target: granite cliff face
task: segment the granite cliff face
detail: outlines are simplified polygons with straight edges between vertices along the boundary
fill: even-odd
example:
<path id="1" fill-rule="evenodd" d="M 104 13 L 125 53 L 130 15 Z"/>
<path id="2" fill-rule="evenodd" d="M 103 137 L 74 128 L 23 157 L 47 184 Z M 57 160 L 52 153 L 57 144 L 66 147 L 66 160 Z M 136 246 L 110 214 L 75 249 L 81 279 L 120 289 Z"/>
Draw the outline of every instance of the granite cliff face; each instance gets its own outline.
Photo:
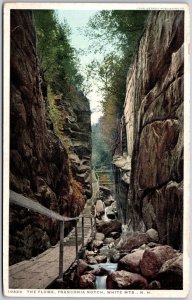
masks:
<path id="1" fill-rule="evenodd" d="M 77 181 L 81 183 L 86 197 L 90 197 L 92 192 L 91 183 L 91 141 L 91 125 L 90 121 L 91 115 L 88 99 L 80 92 L 78 92 L 72 87 L 70 93 L 71 97 L 65 97 L 62 95 L 58 95 L 54 97 L 52 105 L 50 102 L 50 109 L 56 113 L 58 119 L 57 122 L 57 128 L 56 130 L 66 148 L 69 155 L 69 161 L 71 169 L 72 175 Z"/>
<path id="2" fill-rule="evenodd" d="M 141 39 L 138 51 L 134 61 L 128 73 L 126 98 L 124 106 L 123 127 L 126 131 L 127 149 L 116 153 L 114 160 L 115 168 L 119 169 L 116 163 L 117 159 L 123 160 L 121 155 L 124 152 L 124 159 L 131 160 L 131 167 L 124 168 L 124 173 L 130 174 L 130 180 L 127 181 L 128 193 L 128 203 L 127 216 L 132 225 L 133 230 L 154 228 L 158 230 L 161 243 L 167 243 L 176 248 L 182 248 L 183 184 L 183 122 L 184 76 L 183 72 L 184 64 L 184 13 L 177 11 L 156 11 L 150 13 L 146 29 Z"/>
<path id="3" fill-rule="evenodd" d="M 46 83 L 42 78 L 36 52 L 36 38 L 35 29 L 31 11 L 11 10 L 11 50 L 10 111 L 10 189 L 29 197 L 39 202 L 46 207 L 65 216 L 77 216 L 84 206 L 86 200 L 91 194 L 91 168 L 90 164 L 91 158 L 91 136 L 90 113 L 88 100 L 76 91 L 73 92 L 74 98 L 68 100 L 62 99 L 59 105 L 56 99 L 55 104 L 64 117 L 61 130 L 58 135 L 54 129 L 54 125 L 51 119 L 47 97 L 47 90 Z M 17 206 L 10 205 L 10 264 L 36 255 L 57 242 L 58 238 L 58 222 L 39 215 Z M 70 142 L 69 147 L 65 147 L 62 136 Z"/>

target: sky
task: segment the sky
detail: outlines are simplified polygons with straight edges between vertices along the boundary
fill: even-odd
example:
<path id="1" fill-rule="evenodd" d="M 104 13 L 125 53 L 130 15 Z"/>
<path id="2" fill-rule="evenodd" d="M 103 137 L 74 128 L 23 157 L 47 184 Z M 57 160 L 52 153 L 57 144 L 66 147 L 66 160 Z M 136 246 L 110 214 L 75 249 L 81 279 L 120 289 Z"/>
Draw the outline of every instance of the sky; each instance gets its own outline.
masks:
<path id="1" fill-rule="evenodd" d="M 65 19 L 71 29 L 71 45 L 78 50 L 80 49 L 87 50 L 89 45 L 89 40 L 86 36 L 81 33 L 82 29 L 85 28 L 90 17 L 92 17 L 99 10 L 57 10 L 56 12 L 58 17 L 61 22 Z M 92 124 L 95 124 L 98 120 L 100 116 L 102 116 L 101 104 L 102 96 L 97 90 L 96 83 L 93 79 L 92 84 L 92 91 L 86 96 L 90 101 L 90 107 L 92 112 L 91 119 Z M 80 68 L 80 73 L 83 74 L 85 65 L 89 63 L 96 58 L 102 61 L 102 54 L 94 54 L 90 53 L 88 54 L 82 54 L 79 56 L 81 65 Z"/>

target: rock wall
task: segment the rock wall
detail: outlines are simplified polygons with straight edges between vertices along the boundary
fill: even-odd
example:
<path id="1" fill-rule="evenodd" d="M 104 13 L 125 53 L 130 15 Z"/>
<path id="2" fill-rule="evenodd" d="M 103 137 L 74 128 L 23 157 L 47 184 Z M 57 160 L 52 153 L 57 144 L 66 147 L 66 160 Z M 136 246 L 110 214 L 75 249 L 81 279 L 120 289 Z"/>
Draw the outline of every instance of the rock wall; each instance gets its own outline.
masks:
<path id="1" fill-rule="evenodd" d="M 152 227 L 158 230 L 161 243 L 167 243 L 176 248 L 182 248 L 183 198 L 183 124 L 184 76 L 183 72 L 184 62 L 184 12 L 174 11 L 155 11 L 150 13 L 146 29 L 140 41 L 138 52 L 132 65 L 128 72 L 126 97 L 124 107 L 124 111 L 125 125 L 127 137 L 127 151 L 126 155 L 131 158 L 131 172 L 128 196 L 128 217 L 131 221 L 133 230 L 144 228 L 148 229 Z"/>
<path id="2" fill-rule="evenodd" d="M 53 124 L 49 115 L 49 109 L 47 101 L 47 89 L 39 68 L 36 51 L 36 38 L 35 29 L 31 11 L 11 10 L 11 57 L 10 63 L 11 67 L 10 90 L 10 189 L 29 197 L 39 202 L 46 207 L 65 216 L 77 216 L 83 208 L 87 197 L 91 196 L 90 177 L 84 175 L 90 173 L 91 149 L 91 132 L 89 103 L 85 97 L 75 92 L 76 98 L 75 102 L 63 100 L 59 108 L 69 121 L 69 125 L 65 127 L 59 136 L 55 133 Z M 57 222 L 17 206 L 10 205 L 10 220 L 9 224 L 10 234 L 10 240 L 9 259 L 11 264 L 38 254 L 57 242 L 59 231 Z M 70 150 L 64 146 L 61 135 L 65 136 L 67 128 L 71 131 L 68 138 L 71 143 Z"/>
<path id="3" fill-rule="evenodd" d="M 69 161 L 71 168 L 72 174 L 75 179 L 81 183 L 85 195 L 88 199 L 92 194 L 91 179 L 91 153 L 92 149 L 91 138 L 91 125 L 90 121 L 91 117 L 91 113 L 88 99 L 82 93 L 77 91 L 72 87 L 70 87 L 69 95 L 72 97 L 66 97 L 62 95 L 58 95 L 54 97 L 54 107 L 51 108 L 57 111 L 58 121 L 58 125 L 57 127 L 58 133 L 67 149 L 69 156 Z"/>

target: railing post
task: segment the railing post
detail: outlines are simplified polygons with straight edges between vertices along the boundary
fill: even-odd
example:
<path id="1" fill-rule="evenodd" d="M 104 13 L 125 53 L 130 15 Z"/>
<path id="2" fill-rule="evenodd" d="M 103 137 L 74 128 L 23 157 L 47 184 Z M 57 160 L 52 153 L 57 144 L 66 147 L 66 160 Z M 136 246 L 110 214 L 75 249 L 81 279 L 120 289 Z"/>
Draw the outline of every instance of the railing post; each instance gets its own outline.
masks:
<path id="1" fill-rule="evenodd" d="M 91 224 L 91 235 L 93 238 L 93 222 L 92 217 L 90 218 Z"/>
<path id="2" fill-rule="evenodd" d="M 84 218 L 82 215 L 82 248 L 84 248 Z"/>
<path id="3" fill-rule="evenodd" d="M 96 216 L 94 216 L 94 237 L 95 239 L 97 229 L 96 228 Z"/>
<path id="4" fill-rule="evenodd" d="M 76 246 L 76 252 L 77 266 L 77 274 L 79 277 L 79 263 L 78 248 L 78 241 L 77 226 L 77 219 L 75 222 L 75 232 Z"/>
<path id="5" fill-rule="evenodd" d="M 63 281 L 63 269 L 64 253 L 64 221 L 60 221 L 60 240 L 59 255 L 59 280 Z"/>

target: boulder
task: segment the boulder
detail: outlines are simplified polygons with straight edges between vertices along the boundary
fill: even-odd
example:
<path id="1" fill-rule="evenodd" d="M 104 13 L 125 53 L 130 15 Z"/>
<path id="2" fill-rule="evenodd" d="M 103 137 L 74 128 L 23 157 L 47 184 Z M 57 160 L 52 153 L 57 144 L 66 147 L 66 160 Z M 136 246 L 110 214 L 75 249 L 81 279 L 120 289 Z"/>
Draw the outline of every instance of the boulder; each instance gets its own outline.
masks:
<path id="1" fill-rule="evenodd" d="M 115 232 L 120 232 L 123 230 L 121 229 L 122 223 L 120 221 L 116 220 L 112 220 L 107 222 L 101 221 L 97 224 L 97 229 L 100 233 L 101 232 L 107 236 L 112 232 L 117 231 Z"/>
<path id="2" fill-rule="evenodd" d="M 159 281 L 155 280 L 153 282 L 152 280 L 149 284 L 148 289 L 153 289 L 151 290 L 155 289 L 153 290 L 160 289 L 161 289 L 161 283 Z"/>
<path id="3" fill-rule="evenodd" d="M 96 270 L 92 271 L 95 276 L 104 276 L 109 275 L 109 271 L 108 271 L 104 268 L 102 267 L 97 268 Z"/>
<path id="4" fill-rule="evenodd" d="M 117 263 L 121 258 L 121 256 L 119 252 L 115 252 L 111 254 L 110 257 L 110 262 L 115 263 Z"/>
<path id="5" fill-rule="evenodd" d="M 154 229 L 152 228 L 146 231 L 147 236 L 148 235 L 150 243 L 151 242 L 158 242 L 159 241 L 159 237 L 158 232 Z"/>
<path id="6" fill-rule="evenodd" d="M 143 254 L 145 250 L 139 250 L 133 253 L 128 254 L 119 260 L 118 265 L 118 270 L 126 270 L 135 273 L 140 273 L 140 262 L 142 258 Z"/>
<path id="7" fill-rule="evenodd" d="M 97 200 L 95 208 L 96 210 L 96 216 L 98 216 L 98 217 L 104 214 L 105 212 L 105 208 L 103 203 L 102 200 L 98 199 L 100 200 Z"/>
<path id="8" fill-rule="evenodd" d="M 109 235 L 109 237 L 111 237 L 115 239 L 119 238 L 120 236 L 120 232 L 111 232 Z"/>
<path id="9" fill-rule="evenodd" d="M 95 240 L 102 241 L 105 239 L 105 235 L 104 234 L 100 232 L 96 232 L 95 239 Z"/>
<path id="10" fill-rule="evenodd" d="M 150 248 L 148 245 L 144 244 L 142 245 L 138 248 L 132 250 L 131 253 L 135 252 L 139 250 L 145 250 Z"/>
<path id="11" fill-rule="evenodd" d="M 158 246 L 151 249 L 146 249 L 143 255 L 142 259 L 140 263 L 141 273 L 146 277 L 151 277 L 157 274 L 159 271 L 162 265 L 168 260 L 172 258 L 176 255 L 174 250 L 172 247 L 165 245 L 163 246 Z"/>
<path id="12" fill-rule="evenodd" d="M 96 261 L 95 257 L 91 256 L 87 256 L 86 259 L 88 264 L 92 265 L 97 264 L 97 259 Z"/>
<path id="13" fill-rule="evenodd" d="M 97 255 L 99 256 L 95 256 L 96 263 L 103 263 L 107 262 L 107 256 L 103 255 Z"/>
<path id="14" fill-rule="evenodd" d="M 93 248 L 100 249 L 103 245 L 103 241 L 98 240 L 94 240 L 93 243 Z"/>
<path id="15" fill-rule="evenodd" d="M 90 267 L 84 260 L 80 259 L 79 260 L 79 274 L 81 275 L 85 273 L 86 271 L 90 271 L 94 269 Z"/>
<path id="16" fill-rule="evenodd" d="M 110 237 L 107 238 L 106 237 L 103 243 L 105 244 L 109 244 L 114 243 L 114 239 Z"/>
<path id="17" fill-rule="evenodd" d="M 157 246 L 160 246 L 160 244 L 153 242 L 149 242 L 147 245 L 148 247 L 153 248 Z"/>
<path id="18" fill-rule="evenodd" d="M 181 254 L 173 258 L 168 260 L 163 264 L 155 278 L 156 280 L 160 281 L 161 285 L 163 289 L 182 289 L 183 287 L 183 255 Z"/>
<path id="19" fill-rule="evenodd" d="M 86 274 L 85 274 L 81 276 L 80 275 L 79 286 L 80 288 L 85 289 L 94 289 L 96 288 L 95 284 L 96 278 L 94 274 L 90 273 Z"/>
<path id="20" fill-rule="evenodd" d="M 92 251 L 92 238 L 89 238 L 86 245 L 86 249 L 89 251 Z M 86 252 L 86 251 L 85 250 L 85 252 Z"/>
<path id="21" fill-rule="evenodd" d="M 141 245 L 149 243 L 148 242 L 148 237 L 145 233 L 135 232 L 133 233 L 129 233 L 123 237 L 121 239 L 117 245 L 117 249 L 126 250 L 130 251 L 136 248 L 139 248 Z"/>
<path id="22" fill-rule="evenodd" d="M 107 289 L 146 289 L 148 285 L 148 283 L 146 279 L 142 276 L 138 274 L 129 272 L 122 270 L 121 271 L 117 271 L 113 272 L 108 276 L 106 281 Z"/>
<path id="23" fill-rule="evenodd" d="M 111 192 L 110 189 L 104 186 L 100 186 L 99 188 L 101 197 L 104 199 L 106 199 L 110 197 L 111 196 Z"/>
<path id="24" fill-rule="evenodd" d="M 112 208 L 115 213 L 117 212 L 117 206 L 116 202 L 113 202 L 111 205 Z"/>
<path id="25" fill-rule="evenodd" d="M 95 252 L 93 251 L 85 250 L 85 256 L 94 256 L 95 254 Z"/>
<path id="26" fill-rule="evenodd" d="M 114 201 L 114 199 L 110 196 L 109 198 L 105 199 L 104 198 L 104 203 L 106 207 L 111 206 L 111 205 Z"/>
<path id="27" fill-rule="evenodd" d="M 113 210 L 111 206 L 110 206 L 106 208 L 106 214 L 109 219 L 115 219 L 116 216 L 114 211 Z"/>

